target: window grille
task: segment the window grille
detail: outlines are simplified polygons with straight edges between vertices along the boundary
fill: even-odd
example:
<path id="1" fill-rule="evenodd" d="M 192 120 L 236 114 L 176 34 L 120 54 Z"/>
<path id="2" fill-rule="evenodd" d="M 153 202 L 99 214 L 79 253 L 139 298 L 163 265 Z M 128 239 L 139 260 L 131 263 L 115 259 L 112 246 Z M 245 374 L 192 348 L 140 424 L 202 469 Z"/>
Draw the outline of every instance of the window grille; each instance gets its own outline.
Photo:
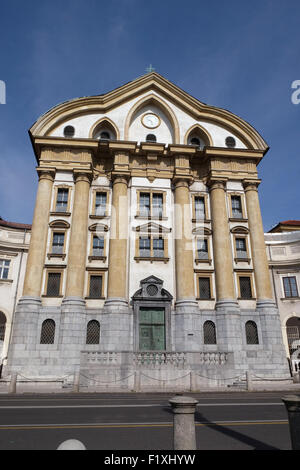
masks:
<path id="1" fill-rule="evenodd" d="M 294 297 L 298 297 L 298 291 L 297 286 L 296 277 L 284 277 L 283 280 L 284 289 L 285 297 L 288 298 Z"/>
<path id="2" fill-rule="evenodd" d="M 195 216 L 196 220 L 204 220 L 205 218 L 205 201 L 204 197 L 195 197 Z"/>
<path id="3" fill-rule="evenodd" d="M 204 344 L 216 344 L 216 330 L 214 322 L 210 321 L 206 321 L 203 326 L 204 342 Z"/>
<path id="4" fill-rule="evenodd" d="M 103 256 L 104 254 L 104 237 L 93 236 L 93 256 Z"/>
<path id="5" fill-rule="evenodd" d="M 97 192 L 96 194 L 95 211 L 95 215 L 101 216 L 105 216 L 106 211 L 107 197 L 107 193 Z"/>
<path id="6" fill-rule="evenodd" d="M 257 326 L 255 322 L 253 321 L 248 321 L 245 326 L 246 334 L 246 340 L 247 344 L 251 345 L 252 344 L 259 344 L 258 333 Z"/>
<path id="7" fill-rule="evenodd" d="M 99 322 L 95 320 L 91 320 L 88 324 L 87 326 L 86 339 L 86 344 L 99 344 L 100 342 L 100 326 Z"/>
<path id="8" fill-rule="evenodd" d="M 64 250 L 64 233 L 57 232 L 59 233 L 53 233 L 52 252 L 54 254 L 62 254 Z"/>
<path id="9" fill-rule="evenodd" d="M 250 277 L 241 277 L 239 278 L 240 286 L 240 293 L 241 299 L 251 299 L 252 297 L 251 281 Z"/>
<path id="10" fill-rule="evenodd" d="M 153 241 L 153 256 L 156 257 L 164 257 L 164 240 L 161 238 L 154 238 Z"/>
<path id="11" fill-rule="evenodd" d="M 2 259 L 0 259 L 0 279 L 8 279 L 9 268 L 10 266 L 10 260 Z"/>
<path id="12" fill-rule="evenodd" d="M 60 287 L 61 277 L 61 273 L 48 273 L 47 295 L 47 296 L 52 297 L 56 297 L 60 295 Z"/>
<path id="13" fill-rule="evenodd" d="M 55 323 L 52 319 L 48 319 L 43 322 L 41 330 L 40 344 L 54 344 L 55 334 Z"/>
<path id="14" fill-rule="evenodd" d="M 208 243 L 206 239 L 200 240 L 199 238 L 197 241 L 197 258 L 200 259 L 208 259 Z"/>
<path id="15" fill-rule="evenodd" d="M 199 296 L 201 300 L 206 300 L 211 298 L 210 279 L 211 278 L 199 277 Z"/>
<path id="16" fill-rule="evenodd" d="M 57 194 L 56 208 L 56 212 L 66 212 L 67 210 L 68 204 L 68 200 L 69 190 L 65 188 L 59 188 Z"/>
<path id="17" fill-rule="evenodd" d="M 231 196 L 232 210 L 232 217 L 235 218 L 242 218 L 243 215 L 242 212 L 241 197 L 239 196 Z"/>
<path id="18" fill-rule="evenodd" d="M 91 275 L 90 278 L 90 284 L 89 297 L 94 299 L 101 298 L 102 296 L 102 276 L 96 275 Z"/>

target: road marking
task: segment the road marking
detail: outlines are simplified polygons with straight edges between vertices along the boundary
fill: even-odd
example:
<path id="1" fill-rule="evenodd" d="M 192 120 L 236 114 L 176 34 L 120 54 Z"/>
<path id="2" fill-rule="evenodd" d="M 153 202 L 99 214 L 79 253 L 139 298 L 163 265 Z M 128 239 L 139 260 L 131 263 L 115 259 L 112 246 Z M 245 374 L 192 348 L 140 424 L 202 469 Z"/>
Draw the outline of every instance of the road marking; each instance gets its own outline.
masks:
<path id="1" fill-rule="evenodd" d="M 0 430 L 46 430 L 69 429 L 94 429 L 121 428 L 162 427 L 173 427 L 173 423 L 113 423 L 91 424 L 57 424 L 29 425 L 31 424 L 23 425 L 0 425 Z M 238 426 L 261 425 L 288 425 L 288 420 L 249 420 L 247 421 L 227 421 L 205 422 L 197 422 L 194 424 L 198 427 L 213 426 Z"/>
<path id="2" fill-rule="evenodd" d="M 0 409 L 32 409 L 72 409 L 81 408 L 85 409 L 92 408 L 136 408 L 159 407 L 164 407 L 169 406 L 169 403 L 165 403 L 145 404 L 106 404 L 98 405 L 94 404 L 86 405 L 78 405 L 74 404 L 70 405 L 38 405 L 34 406 L 30 405 L 16 405 L 0 406 Z M 229 406 L 284 406 L 284 403 L 277 403 L 272 403 L 198 403 L 197 406 L 200 407 L 206 407 Z"/>

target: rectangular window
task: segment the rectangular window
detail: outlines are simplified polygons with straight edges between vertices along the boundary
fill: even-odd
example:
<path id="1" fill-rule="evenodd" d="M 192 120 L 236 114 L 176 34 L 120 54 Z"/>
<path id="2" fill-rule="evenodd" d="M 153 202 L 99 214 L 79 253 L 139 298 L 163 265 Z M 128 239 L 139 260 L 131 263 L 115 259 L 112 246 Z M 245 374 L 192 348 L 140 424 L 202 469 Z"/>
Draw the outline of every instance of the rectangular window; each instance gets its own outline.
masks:
<path id="1" fill-rule="evenodd" d="M 105 192 L 98 192 L 96 193 L 95 210 L 95 215 L 100 216 L 105 216 L 106 214 L 107 197 L 107 193 Z"/>
<path id="2" fill-rule="evenodd" d="M 53 233 L 52 248 L 52 253 L 55 254 L 63 254 L 64 250 L 64 239 L 65 235 L 64 233 L 56 232 L 58 233 Z"/>
<path id="3" fill-rule="evenodd" d="M 10 266 L 10 260 L 0 259 L 0 279 L 8 279 L 9 268 Z"/>
<path id="4" fill-rule="evenodd" d="M 239 278 L 240 288 L 240 298 L 243 299 L 252 299 L 252 293 L 251 282 L 251 278 L 249 277 L 240 276 Z"/>
<path id="5" fill-rule="evenodd" d="M 90 278 L 89 294 L 89 298 L 96 299 L 98 299 L 102 297 L 102 275 L 91 275 Z"/>
<path id="6" fill-rule="evenodd" d="M 150 193 L 140 193 L 140 213 L 139 211 L 140 216 L 144 216 L 148 217 L 151 215 L 150 210 Z"/>
<path id="7" fill-rule="evenodd" d="M 207 239 L 198 239 L 197 242 L 197 258 L 200 259 L 208 259 L 208 243 Z"/>
<path id="8" fill-rule="evenodd" d="M 161 238 L 154 238 L 153 241 L 153 255 L 154 257 L 163 258 L 164 256 L 164 240 Z"/>
<path id="9" fill-rule="evenodd" d="M 47 292 L 47 294 L 46 295 L 50 297 L 56 297 L 60 295 L 61 274 L 62 273 L 48 273 Z"/>
<path id="10" fill-rule="evenodd" d="M 293 277 L 284 277 L 283 280 L 284 289 L 285 297 L 287 298 L 298 297 L 298 291 L 296 278 L 295 276 Z"/>
<path id="11" fill-rule="evenodd" d="M 232 217 L 235 218 L 243 218 L 241 196 L 231 196 L 232 213 Z"/>
<path id="12" fill-rule="evenodd" d="M 235 239 L 236 245 L 236 250 L 237 258 L 248 258 L 246 243 L 246 239 L 244 238 L 237 238 Z"/>
<path id="13" fill-rule="evenodd" d="M 56 208 L 56 212 L 67 212 L 68 206 L 68 202 L 69 190 L 66 188 L 58 188 L 57 195 Z"/>
<path id="14" fill-rule="evenodd" d="M 210 282 L 210 278 L 208 277 L 200 277 L 198 278 L 199 286 L 199 296 L 201 300 L 207 300 L 211 299 L 211 293 Z"/>
<path id="15" fill-rule="evenodd" d="M 94 235 L 93 238 L 93 250 L 92 255 L 95 256 L 100 256 L 100 257 L 104 256 L 104 237 L 99 237 Z"/>
<path id="16" fill-rule="evenodd" d="M 205 215 L 205 198 L 196 196 L 195 199 L 195 219 L 198 220 L 203 220 L 206 218 Z"/>
<path id="17" fill-rule="evenodd" d="M 139 242 L 139 256 L 142 257 L 151 257 L 151 238 L 149 237 L 140 237 Z"/>

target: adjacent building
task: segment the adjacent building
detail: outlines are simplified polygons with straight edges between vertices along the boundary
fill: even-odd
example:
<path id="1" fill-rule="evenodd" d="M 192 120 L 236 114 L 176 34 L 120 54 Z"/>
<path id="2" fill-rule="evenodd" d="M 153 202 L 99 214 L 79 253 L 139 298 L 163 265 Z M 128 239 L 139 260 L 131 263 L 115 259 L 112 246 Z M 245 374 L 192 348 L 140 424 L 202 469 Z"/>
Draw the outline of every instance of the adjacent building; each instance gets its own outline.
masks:
<path id="1" fill-rule="evenodd" d="M 270 232 L 265 234 L 265 239 L 273 289 L 274 297 L 279 310 L 282 327 L 282 333 L 287 357 L 290 358 L 294 373 L 296 366 L 298 371 L 300 359 L 298 356 L 300 349 L 300 298 L 299 294 L 300 280 L 300 221 L 293 220 L 280 222 Z"/>
<path id="2" fill-rule="evenodd" d="M 0 366 L 6 363 L 14 312 L 18 301 L 22 295 L 24 278 L 28 251 L 31 231 L 31 225 L 22 224 L 6 221 L 0 218 Z"/>
<path id="3" fill-rule="evenodd" d="M 130 389 L 137 372 L 143 385 L 159 388 L 163 381 L 172 380 L 177 384 L 191 371 L 197 386 L 204 380 L 212 384 L 219 380 L 229 381 L 248 370 L 265 377 L 286 375 L 288 368 L 282 337 L 279 314 L 273 296 L 258 195 L 259 180 L 257 167 L 269 148 L 258 132 L 244 120 L 228 111 L 204 104 L 191 96 L 157 73 L 152 72 L 104 95 L 75 99 L 58 105 L 39 118 L 30 131 L 39 180 L 23 293 L 17 304 L 7 371 L 22 371 L 24 375 L 47 376 L 80 373 L 89 380 L 121 384 Z"/>

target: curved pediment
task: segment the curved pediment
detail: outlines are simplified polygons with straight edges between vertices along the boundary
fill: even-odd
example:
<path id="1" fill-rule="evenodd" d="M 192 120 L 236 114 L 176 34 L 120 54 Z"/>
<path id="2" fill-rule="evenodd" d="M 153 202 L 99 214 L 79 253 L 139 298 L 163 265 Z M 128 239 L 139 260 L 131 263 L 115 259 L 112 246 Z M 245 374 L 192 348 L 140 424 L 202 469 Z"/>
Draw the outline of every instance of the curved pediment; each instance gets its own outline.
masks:
<path id="1" fill-rule="evenodd" d="M 40 117 L 30 130 L 32 137 L 63 137 L 63 130 L 66 126 L 75 127 L 74 137 L 90 139 L 90 131 L 103 117 L 115 124 L 115 129 L 120 129 L 120 140 L 126 140 L 126 124 L 142 105 L 153 103 L 165 113 L 174 132 L 174 143 L 184 144 L 184 139 L 189 128 L 197 125 L 203 128 L 206 136 L 211 136 L 210 145 L 220 148 L 220 141 L 216 136 L 222 134 L 222 145 L 225 146 L 224 139 L 226 133 L 237 139 L 237 147 L 266 151 L 268 147 L 265 141 L 253 127 L 241 118 L 226 110 L 205 104 L 190 95 L 157 73 L 153 72 L 136 79 L 106 94 L 75 99 L 59 104 Z"/>
<path id="2" fill-rule="evenodd" d="M 243 226 L 236 226 L 231 229 L 231 233 L 242 234 L 247 234 L 249 233 L 249 229 L 247 227 Z"/>
<path id="3" fill-rule="evenodd" d="M 49 226 L 52 228 L 62 228 L 66 229 L 70 228 L 70 224 L 64 220 L 60 219 L 61 220 L 55 220 L 49 223 Z"/>

